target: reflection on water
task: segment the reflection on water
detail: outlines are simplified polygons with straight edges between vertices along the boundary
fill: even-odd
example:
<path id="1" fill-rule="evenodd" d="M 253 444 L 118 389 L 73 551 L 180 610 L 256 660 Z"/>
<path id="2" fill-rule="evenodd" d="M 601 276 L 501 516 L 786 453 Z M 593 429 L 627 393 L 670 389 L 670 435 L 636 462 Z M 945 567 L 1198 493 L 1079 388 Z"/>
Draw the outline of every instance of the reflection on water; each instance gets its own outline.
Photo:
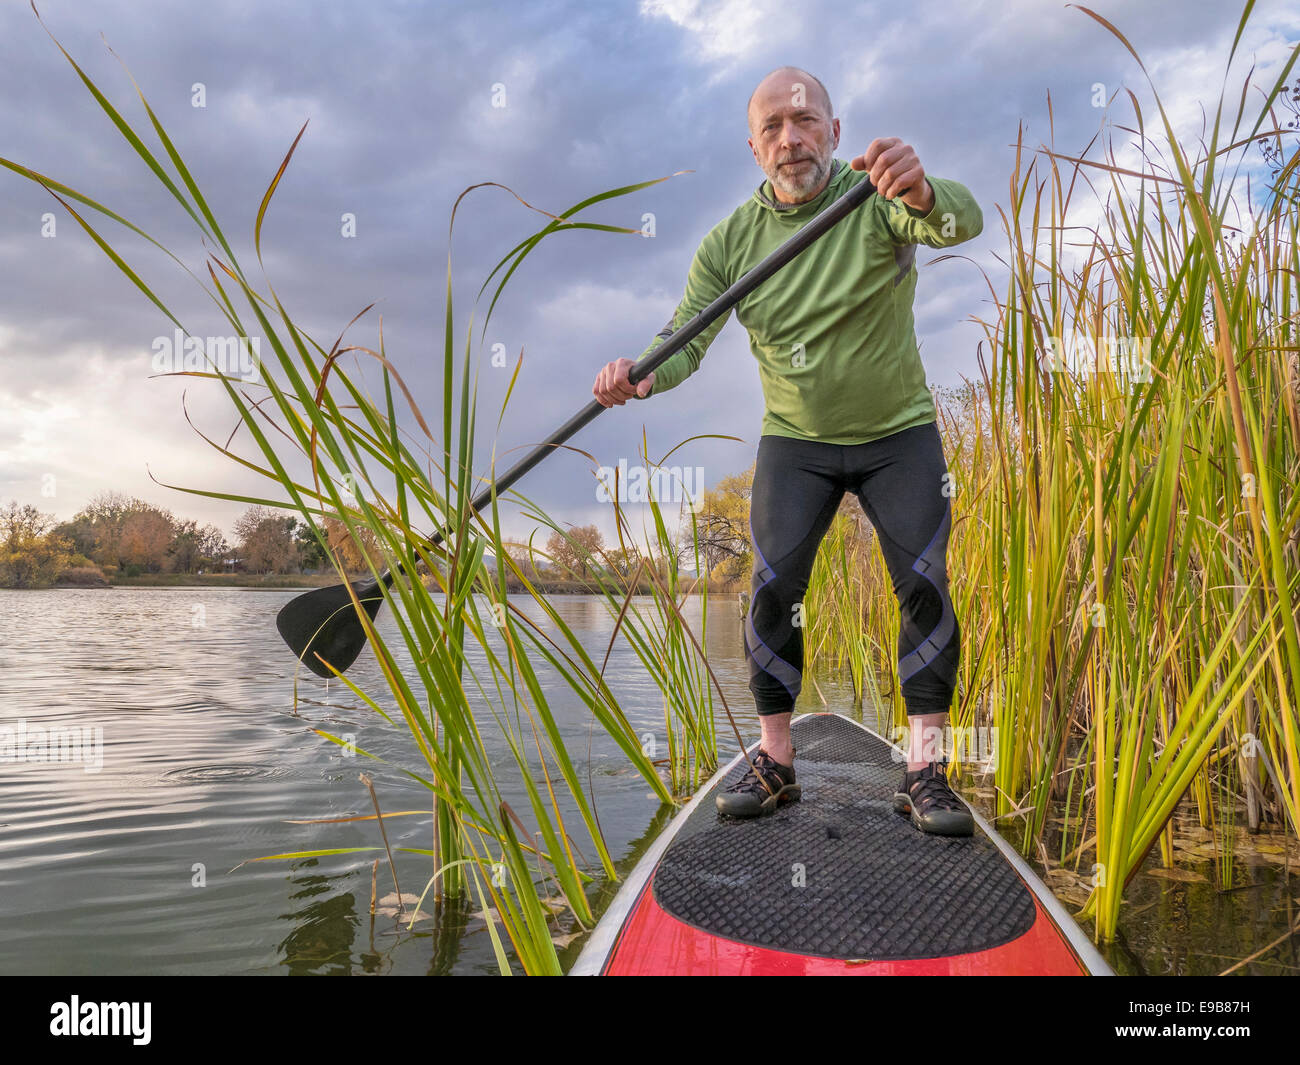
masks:
<path id="1" fill-rule="evenodd" d="M 299 825 L 288 822 L 369 813 L 369 796 L 358 780 L 359 763 L 311 730 L 354 735 L 356 744 L 393 764 L 366 763 L 386 810 L 424 808 L 429 794 L 397 769 L 419 767 L 404 730 L 386 725 L 344 686 L 300 672 L 295 713 L 293 663 L 273 627 L 276 612 L 296 591 L 161 589 L 0 592 L 0 728 L 25 729 L 30 751 L 38 735 L 100 735 L 102 763 L 34 758 L 0 765 L 0 971 L 15 973 L 455 973 L 497 971 L 490 941 L 476 905 L 421 906 L 426 915 L 410 930 L 389 913 L 370 918 L 370 854 L 265 862 L 251 859 L 291 851 L 381 846 L 372 823 Z M 579 762 L 591 744 L 593 789 L 612 855 L 626 858 L 668 815 L 556 677 L 542 673 L 564 739 Z M 722 601 L 711 610 L 707 645 L 712 665 L 739 720 L 752 724 L 735 602 Z M 659 734 L 664 726 L 661 695 L 646 679 L 633 652 L 619 640 L 605 673 L 637 732 Z M 554 606 L 587 647 L 603 657 L 613 623 L 601 599 L 558 596 Z M 431 818 L 405 817 L 388 823 L 392 846 L 428 848 L 432 837 Z M 421 893 L 431 871 L 426 856 L 396 855 L 403 892 Z M 388 691 L 368 650 L 348 674 L 367 693 L 380 698 Z M 402 658 L 396 629 L 386 610 L 379 621 Z M 513 760 L 503 744 L 493 748 L 493 762 L 509 768 Z M 378 894 L 392 892 L 391 873 L 380 863 Z M 688 618 L 698 625 L 699 601 L 687 606 Z M 503 797 L 521 809 L 527 805 L 507 788 Z"/>
<path id="2" fill-rule="evenodd" d="M 388 908 L 370 917 L 372 853 L 274 861 L 251 860 L 283 852 L 382 846 L 371 823 L 312 825 L 290 822 L 370 813 L 357 762 L 312 729 L 343 735 L 392 764 L 366 763 L 385 810 L 423 809 L 429 794 L 398 770 L 419 767 L 404 730 L 387 725 L 343 686 L 300 672 L 295 711 L 293 663 L 274 629 L 275 613 L 296 591 L 118 589 L 0 593 L 0 729 L 25 729 L 32 760 L 0 763 L 0 972 L 42 974 L 168 973 L 456 974 L 497 972 L 489 934 L 475 903 L 425 904 L 412 930 Z M 1124 972 L 1217 972 L 1281 934 L 1293 903 L 1283 874 L 1242 864 L 1237 891 L 1220 894 L 1209 884 L 1171 884 L 1139 877 L 1131 888 L 1112 965 Z M 649 846 L 671 817 L 552 673 L 540 671 L 563 737 L 582 773 L 590 742 L 592 787 L 609 848 L 623 874 Z M 725 596 L 712 604 L 707 640 L 710 664 L 748 740 L 756 735 L 736 603 Z M 663 737 L 662 696 L 646 679 L 635 654 L 619 640 L 604 672 L 636 731 Z M 599 662 L 610 640 L 612 620 L 600 599 L 557 596 L 553 605 Z M 431 818 L 404 817 L 387 824 L 393 848 L 431 846 Z M 431 871 L 427 856 L 396 854 L 402 892 L 420 895 Z M 384 706 L 387 688 L 368 650 L 348 675 Z M 802 709 L 846 708 L 842 687 L 821 678 L 801 702 Z M 1296 956 L 1279 950 L 1246 972 L 1295 971 Z M 98 746 L 98 757 L 60 758 L 74 739 Z M 400 661 L 405 653 L 386 610 L 379 620 Z M 393 891 L 391 873 L 381 861 L 376 889 L 381 900 Z M 719 707 L 718 730 L 725 757 L 736 745 Z M 599 913 L 618 888 L 602 882 L 592 890 Z M 489 745 L 495 765 L 512 766 L 509 750 Z M 560 950 L 566 968 L 582 946 L 575 940 Z M 700 606 L 696 599 L 685 610 L 698 632 Z M 506 786 L 503 797 L 519 809 L 527 805 Z M 544 629 L 550 625 L 534 607 L 525 607 Z"/>

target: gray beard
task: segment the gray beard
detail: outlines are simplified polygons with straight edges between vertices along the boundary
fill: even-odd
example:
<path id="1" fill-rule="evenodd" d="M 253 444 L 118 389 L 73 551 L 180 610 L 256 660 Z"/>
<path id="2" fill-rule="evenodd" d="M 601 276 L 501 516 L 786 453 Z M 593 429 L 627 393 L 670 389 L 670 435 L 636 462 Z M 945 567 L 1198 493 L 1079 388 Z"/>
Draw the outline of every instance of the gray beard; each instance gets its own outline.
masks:
<path id="1" fill-rule="evenodd" d="M 786 196 L 803 199 L 814 189 L 820 185 L 830 170 L 833 153 L 833 148 L 823 158 L 813 158 L 813 168 L 803 181 L 796 182 L 783 172 L 779 164 L 775 164 L 771 170 L 765 172 L 775 191 L 779 191 Z"/>

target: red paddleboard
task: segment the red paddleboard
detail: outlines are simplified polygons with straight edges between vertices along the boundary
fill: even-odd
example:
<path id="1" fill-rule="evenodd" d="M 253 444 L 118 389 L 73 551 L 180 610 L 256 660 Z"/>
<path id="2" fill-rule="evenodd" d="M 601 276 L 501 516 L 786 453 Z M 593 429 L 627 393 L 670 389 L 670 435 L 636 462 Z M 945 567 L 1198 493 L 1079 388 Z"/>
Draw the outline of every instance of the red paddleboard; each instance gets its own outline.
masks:
<path id="1" fill-rule="evenodd" d="M 1114 975 L 1111 969 L 1066 910 L 1019 855 L 973 810 L 976 829 L 971 838 L 925 835 L 894 810 L 892 800 L 905 768 L 900 750 L 866 727 L 832 713 L 797 717 L 792 724 L 801 801 L 784 804 L 771 816 L 745 821 L 723 819 L 715 810 L 714 795 L 743 775 L 748 765 L 740 755 L 702 787 L 637 865 L 592 934 L 570 975 Z"/>

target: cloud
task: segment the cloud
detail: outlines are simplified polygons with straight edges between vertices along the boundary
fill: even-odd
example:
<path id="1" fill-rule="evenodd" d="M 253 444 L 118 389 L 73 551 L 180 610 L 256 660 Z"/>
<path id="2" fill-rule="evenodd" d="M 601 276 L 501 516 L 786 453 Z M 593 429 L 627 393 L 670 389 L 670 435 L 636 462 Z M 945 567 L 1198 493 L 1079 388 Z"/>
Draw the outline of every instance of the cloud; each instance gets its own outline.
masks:
<path id="1" fill-rule="evenodd" d="M 990 313 L 982 265 L 998 283 L 1006 241 L 995 205 L 1007 203 L 1016 132 L 1023 120 L 1027 153 L 1050 140 L 1046 95 L 1051 91 L 1056 148 L 1074 155 L 1107 123 L 1120 160 L 1133 160 L 1127 94 L 1105 109 L 1092 107 L 1092 85 L 1135 90 L 1150 126 L 1154 113 L 1142 74 L 1120 42 L 1079 10 L 1033 0 L 915 5 L 652 0 L 631 7 L 578 2 L 325 6 L 292 0 L 267 7 L 238 0 L 157 0 L 145 9 L 133 0 L 46 0 L 40 7 L 51 29 L 153 143 L 131 85 L 97 36 L 102 28 L 167 126 L 249 272 L 259 277 L 250 239 L 259 200 L 304 119 L 312 119 L 264 221 L 266 274 L 296 318 L 327 346 L 362 306 L 380 301 L 348 338 L 374 348 L 382 312 L 386 350 L 426 411 L 441 409 L 441 336 L 449 209 L 467 184 L 495 179 L 550 212 L 596 192 L 689 168 L 695 172 L 589 210 L 591 221 L 638 226 L 645 211 L 657 216 L 654 240 L 580 231 L 548 238 L 513 277 L 476 359 L 498 342 L 525 360 L 498 444 L 503 449 L 539 442 L 587 400 L 596 370 L 612 357 L 640 354 L 673 310 L 697 242 L 762 179 L 745 144 L 744 104 L 757 79 L 782 62 L 806 66 L 828 83 L 843 123 L 842 158 L 858 154 L 875 135 L 906 136 L 931 172 L 965 183 L 985 210 L 985 233 L 955 251 L 974 260 L 922 269 L 915 314 L 929 379 L 946 385 L 973 374 L 980 329 L 964 319 Z M 1 365 L 0 494 L 69 516 L 99 490 L 120 489 L 228 529 L 243 506 L 166 492 L 148 478 L 253 496 L 274 489 L 198 441 L 180 409 L 183 388 L 196 421 L 224 440 L 234 416 L 219 392 L 189 382 L 149 380 L 149 342 L 172 328 L 42 189 L 0 170 Z M 96 195 L 175 249 L 202 278 L 204 249 L 185 215 L 99 111 L 24 4 L 0 7 L 0 32 L 11 46 L 0 76 L 1 151 Z M 605 414 L 573 441 L 605 464 L 635 457 L 644 431 L 655 454 L 699 432 L 742 436 L 746 442 L 696 441 L 672 460 L 705 466 L 710 484 L 752 462 L 763 402 L 743 327 L 730 323 L 694 377 L 668 395 Z M 1127 4 L 1113 19 L 1139 50 L 1178 128 L 1198 136 L 1203 108 L 1212 113 L 1240 9 L 1203 0 Z M 545 221 L 497 189 L 483 189 L 461 203 L 453 251 L 458 353 L 478 287 L 496 260 Z M 226 332 L 210 301 L 165 257 L 106 223 L 104 232 L 196 334 Z M 1278 1 L 1256 4 L 1226 96 L 1230 110 L 1252 58 L 1261 83 L 1283 63 L 1300 31 L 1300 12 Z M 586 460 L 567 452 L 536 468 L 520 488 L 561 519 L 587 521 L 596 509 Z M 485 465 L 509 374 L 481 370 L 481 460 Z M 1102 208 L 1079 190 L 1079 219 L 1096 224 Z M 56 498 L 39 495 L 43 473 L 58 475 Z M 208 107 L 191 107 L 193 82 L 205 83 Z M 40 236 L 45 213 L 57 216 L 57 239 Z M 343 213 L 356 217 L 356 237 L 341 235 Z M 506 107 L 491 107 L 496 82 L 506 86 Z"/>
<path id="2" fill-rule="evenodd" d="M 666 19 L 689 33 L 696 59 L 701 62 L 723 62 L 723 68 L 748 59 L 763 48 L 771 38 L 774 26 L 779 25 L 782 34 L 796 38 L 800 35 L 801 19 L 798 8 L 765 0 L 642 0 L 640 11 L 645 17 Z M 721 78 L 721 70 L 713 77 Z"/>

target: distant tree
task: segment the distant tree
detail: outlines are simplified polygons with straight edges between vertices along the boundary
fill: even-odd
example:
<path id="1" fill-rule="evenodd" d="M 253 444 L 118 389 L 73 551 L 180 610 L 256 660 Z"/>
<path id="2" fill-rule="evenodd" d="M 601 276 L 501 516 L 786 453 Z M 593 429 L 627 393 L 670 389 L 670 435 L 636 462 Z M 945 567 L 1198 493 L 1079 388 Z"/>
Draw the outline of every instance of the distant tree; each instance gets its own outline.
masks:
<path id="1" fill-rule="evenodd" d="M 695 516 L 695 531 L 704 571 L 714 579 L 727 582 L 747 579 L 752 563 L 752 554 L 749 525 L 749 513 L 754 471 L 752 464 L 747 471 L 722 479 L 715 488 L 707 490 Z M 685 561 L 693 556 L 691 524 L 685 522 L 681 534 L 682 550 L 679 555 Z"/>
<path id="2" fill-rule="evenodd" d="M 206 524 L 198 530 L 198 538 L 201 564 L 206 567 L 219 565 L 230 551 L 230 547 L 221 529 L 211 524 Z"/>
<path id="3" fill-rule="evenodd" d="M 33 588 L 51 584 L 60 571 L 71 565 L 74 559 L 71 541 L 53 532 L 54 518 L 29 504 L 20 506 L 16 500 L 0 510 L 0 586 L 11 588 Z"/>
<path id="4" fill-rule="evenodd" d="M 341 518 L 329 516 L 323 520 L 323 526 L 330 551 L 338 558 L 346 573 L 366 572 L 372 564 L 377 568 L 383 568 L 383 558 L 375 534 L 366 526 L 356 526 L 358 539 L 354 538 Z"/>
<path id="5" fill-rule="evenodd" d="M 160 572 L 167 561 L 168 549 L 175 537 L 176 523 L 171 514 L 147 503 L 133 508 L 123 517 L 120 529 L 120 537 L 116 553 L 119 567 L 137 566 L 145 572 Z"/>
<path id="6" fill-rule="evenodd" d="M 190 574 L 196 572 L 200 563 L 200 549 L 197 522 L 189 519 L 177 523 L 172 540 L 166 549 L 167 559 L 167 569 L 171 572 Z"/>
<path id="7" fill-rule="evenodd" d="M 319 522 L 327 545 L 323 548 L 311 526 L 304 523 L 297 529 L 296 540 L 300 553 L 301 563 L 305 568 L 316 569 L 332 566 L 336 557 L 347 573 L 367 572 L 369 568 L 368 557 L 378 569 L 383 567 L 383 556 L 375 534 L 366 526 L 356 526 L 359 545 L 341 518 L 335 515 L 327 515 Z"/>
<path id="8" fill-rule="evenodd" d="M 211 524 L 200 527 L 194 519 L 176 522 L 173 538 L 166 551 L 168 570 L 172 572 L 191 573 L 218 565 L 229 548 L 221 530 Z"/>
<path id="9" fill-rule="evenodd" d="M 642 553 L 634 546 L 617 548 L 611 547 L 602 552 L 602 557 L 605 565 L 608 570 L 623 578 L 629 578 L 634 576 L 642 564 Z"/>
<path id="10" fill-rule="evenodd" d="M 555 564 L 562 569 L 583 579 L 588 577 L 593 561 L 598 561 L 603 545 L 603 538 L 597 526 L 591 525 L 571 528 L 567 534 L 559 531 L 553 532 L 547 541 L 546 552 Z"/>
<path id="11" fill-rule="evenodd" d="M 576 554 L 573 546 L 562 532 L 556 531 L 551 533 L 546 544 L 546 553 L 552 566 L 567 572 L 573 572 L 577 569 Z"/>
<path id="12" fill-rule="evenodd" d="M 52 532 L 68 541 L 76 554 L 90 558 L 96 553 L 96 536 L 93 522 L 83 514 L 56 525 Z"/>
<path id="13" fill-rule="evenodd" d="M 104 492 L 92 498 L 87 505 L 72 521 L 89 523 L 93 544 L 92 550 L 88 554 L 98 562 L 106 565 L 121 566 L 120 549 L 123 523 L 137 501 L 117 492 Z"/>
<path id="14" fill-rule="evenodd" d="M 132 567 L 153 572 L 160 571 L 169 560 L 168 549 L 177 532 L 177 521 L 170 513 L 143 500 L 115 492 L 104 492 L 93 498 L 71 521 L 60 527 L 74 544 L 76 549 L 104 565 L 116 566 L 123 570 Z"/>
<path id="15" fill-rule="evenodd" d="M 595 524 L 571 528 L 570 537 L 578 546 L 581 558 L 589 564 L 594 559 L 598 559 L 602 552 L 604 547 L 602 535 Z"/>
<path id="16" fill-rule="evenodd" d="M 115 491 L 105 491 L 92 498 L 78 516 L 95 523 L 120 519 L 139 501 Z"/>
<path id="17" fill-rule="evenodd" d="M 316 570 L 328 567 L 331 563 L 325 549 L 318 540 L 315 533 L 310 525 L 304 522 L 297 527 L 295 535 L 296 542 L 302 567 L 311 570 Z"/>
<path id="18" fill-rule="evenodd" d="M 239 550 L 245 569 L 259 573 L 289 572 L 299 567 L 300 554 L 295 535 L 297 520 L 291 516 L 278 515 L 268 508 L 259 505 L 251 507 L 235 522 L 234 532 L 239 542 Z"/>

